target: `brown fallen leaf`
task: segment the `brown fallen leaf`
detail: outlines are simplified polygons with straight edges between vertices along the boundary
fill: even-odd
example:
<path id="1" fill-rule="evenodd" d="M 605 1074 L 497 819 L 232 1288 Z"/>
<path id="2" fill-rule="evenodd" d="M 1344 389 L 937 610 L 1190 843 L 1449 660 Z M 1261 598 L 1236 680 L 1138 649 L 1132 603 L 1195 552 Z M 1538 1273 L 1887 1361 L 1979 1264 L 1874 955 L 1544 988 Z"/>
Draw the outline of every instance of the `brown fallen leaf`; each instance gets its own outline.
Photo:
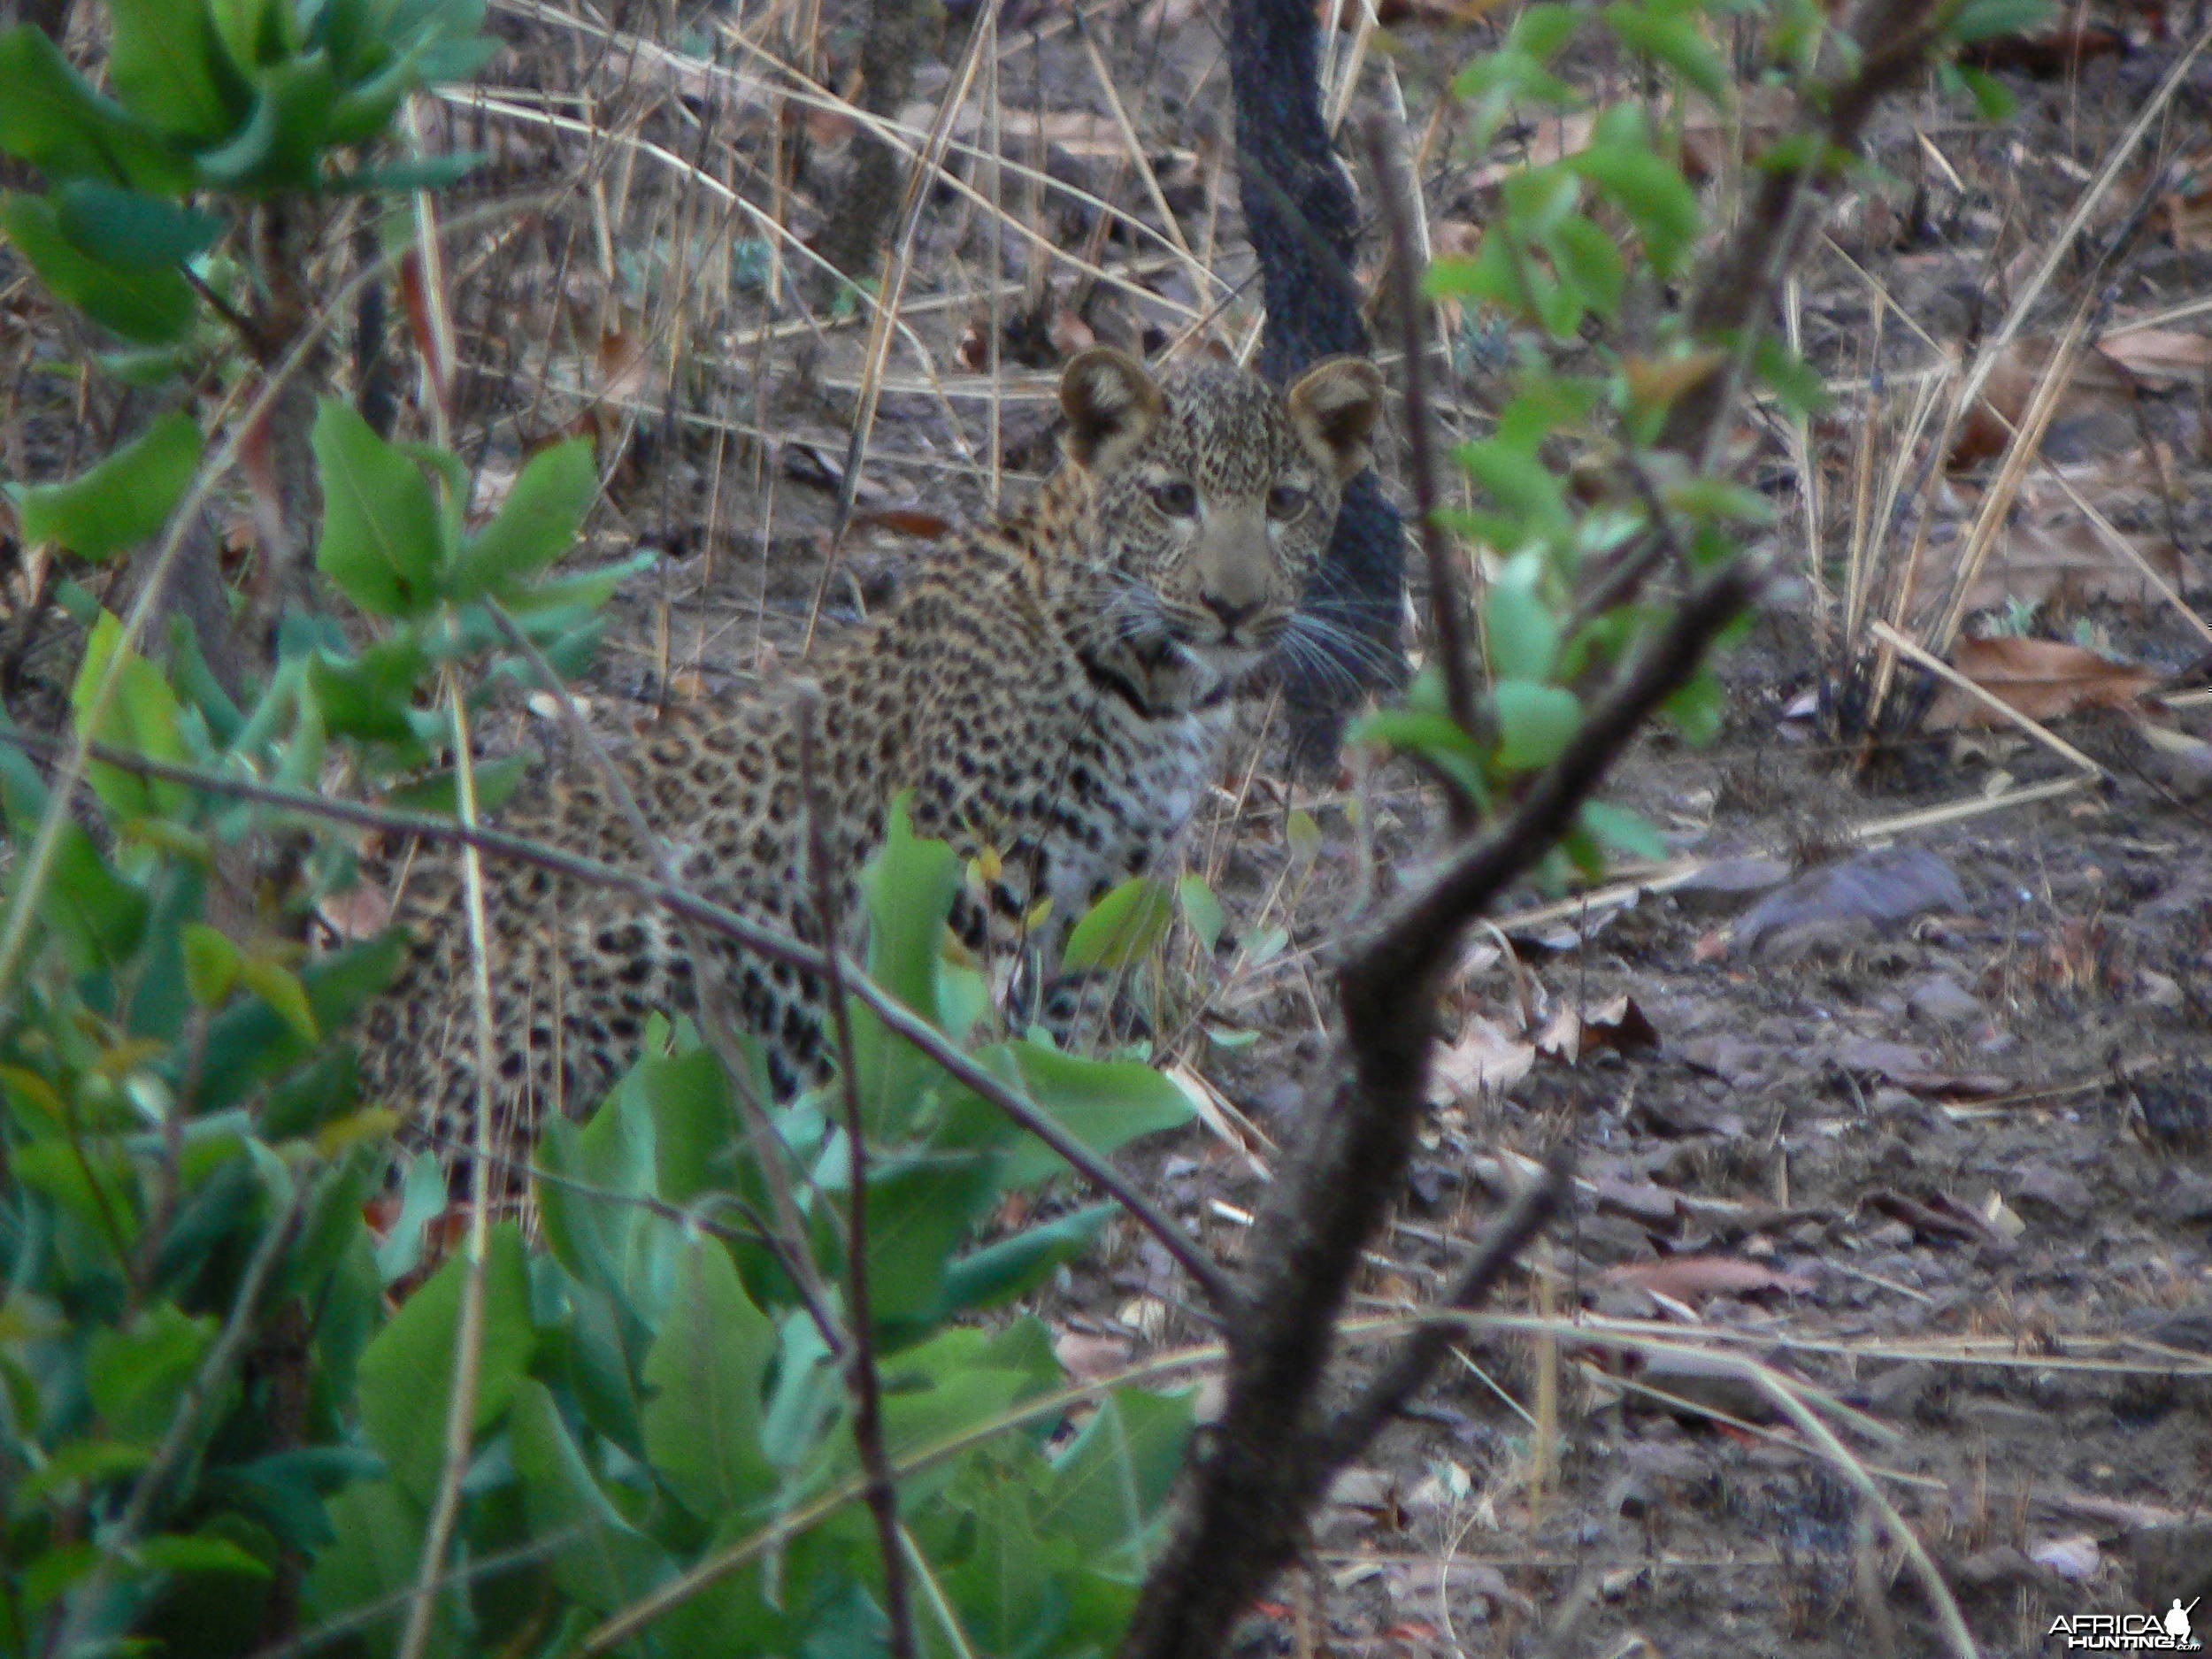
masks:
<path id="1" fill-rule="evenodd" d="M 1879 849 L 1804 872 L 1752 906 L 1732 926 L 1733 949 L 1738 955 L 1786 960 L 1869 936 L 1878 927 L 1894 926 L 1932 910 L 1965 913 L 1971 905 L 1956 873 L 1939 855 L 1924 847 Z"/>
<path id="2" fill-rule="evenodd" d="M 1790 1294 L 1806 1294 L 1816 1288 L 1811 1279 L 1753 1261 L 1710 1255 L 1687 1255 L 1658 1259 L 1619 1263 L 1598 1275 L 1601 1282 L 1640 1288 L 1681 1302 L 1694 1302 L 1717 1295 L 1742 1295 L 1779 1291 Z"/>
<path id="3" fill-rule="evenodd" d="M 2116 30 L 2101 24 L 2076 21 L 2055 29 L 2034 34 L 2015 33 L 1976 42 L 1961 53 L 1962 61 L 1978 68 L 2010 71 L 2042 79 L 2053 79 L 2076 73 L 2083 63 L 2124 52 L 2126 38 Z"/>
<path id="4" fill-rule="evenodd" d="M 1658 1047 L 1658 1033 L 1638 1005 L 1625 994 L 1619 994 L 1597 1007 L 1581 1011 L 1568 1006 L 1558 1010 L 1536 1039 L 1536 1048 L 1543 1056 L 1572 1064 L 1586 1051 L 1609 1048 L 1619 1052 Z"/>
<path id="5" fill-rule="evenodd" d="M 954 526 L 949 520 L 937 514 L 918 508 L 885 508 L 856 512 L 849 522 L 855 530 L 880 529 L 900 535 L 928 540 L 940 539 L 950 534 Z"/>
<path id="6" fill-rule="evenodd" d="M 1521 1080 L 1534 1065 L 1536 1046 L 1486 1018 L 1471 1017 L 1464 1022 L 1459 1038 L 1437 1054 L 1432 1071 L 1432 1094 L 1440 1103 L 1452 1103 L 1471 1094 L 1501 1092 Z"/>
<path id="7" fill-rule="evenodd" d="M 1886 1189 L 1869 1195 L 1864 1206 L 1905 1223 L 1921 1242 L 1934 1240 L 1974 1243 L 1997 1240 L 2001 1238 L 1978 1213 L 1939 1193 L 1926 1203 Z"/>
<path id="8" fill-rule="evenodd" d="M 2007 636 L 1961 639 L 1953 652 L 1953 665 L 1966 678 L 2031 719 L 2046 722 L 2091 708 L 2124 708 L 2139 704 L 2164 678 L 2154 671 L 2113 659 L 2072 643 Z M 1940 688 L 1927 714 L 1926 726 L 1932 731 L 1999 727 L 2008 724 L 2001 715 L 1953 686 Z"/>
<path id="9" fill-rule="evenodd" d="M 2193 380 L 2212 367 L 2212 335 L 2175 329 L 2141 328 L 2108 334 L 2097 345 L 2097 352 L 2142 380 L 2154 382 Z"/>
<path id="10" fill-rule="evenodd" d="M 2060 342 L 2048 335 L 2017 339 L 2006 347 L 1985 378 L 1980 399 L 1959 422 L 1948 463 L 1954 470 L 1968 467 L 2003 453 L 2059 356 Z M 2101 410 L 2126 411 L 2133 388 L 2129 374 L 2118 363 L 2093 350 L 2075 356 L 2053 419 L 2082 415 Z"/>
<path id="11" fill-rule="evenodd" d="M 1076 1381 L 1097 1381 L 1126 1368 L 1133 1354 L 1133 1342 L 1128 1336 L 1067 1330 L 1054 1337 L 1053 1352 L 1065 1371 Z"/>
<path id="12" fill-rule="evenodd" d="M 1999 531 L 1967 591 L 1964 604 L 1969 611 L 1997 610 L 2016 602 L 2032 607 L 2056 599 L 2141 603 L 2156 598 L 2156 588 L 2139 565 L 2113 548 L 2099 532 L 2068 507 L 2056 508 L 2048 519 L 2019 516 Z M 1966 549 L 1963 533 L 1944 541 L 1930 540 L 1922 551 L 1914 590 L 1929 601 L 1947 590 L 1952 572 Z M 2130 534 L 2125 539 L 2147 565 L 2171 583 L 2181 575 L 2181 558 L 2166 538 Z"/>

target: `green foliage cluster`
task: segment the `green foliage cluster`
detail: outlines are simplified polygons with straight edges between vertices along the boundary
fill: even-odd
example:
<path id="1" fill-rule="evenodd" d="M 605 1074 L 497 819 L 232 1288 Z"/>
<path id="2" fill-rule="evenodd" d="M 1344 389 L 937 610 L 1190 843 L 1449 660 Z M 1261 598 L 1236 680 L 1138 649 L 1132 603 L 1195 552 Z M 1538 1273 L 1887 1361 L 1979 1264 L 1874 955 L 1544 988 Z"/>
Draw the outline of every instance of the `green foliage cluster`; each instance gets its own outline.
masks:
<path id="1" fill-rule="evenodd" d="M 296 1628 L 340 1634 L 345 1652 L 393 1652 L 421 1565 L 461 1300 L 459 1257 L 403 1295 L 447 1194 L 434 1158 L 413 1163 L 398 1217 L 380 1240 L 364 1217 L 386 1190 L 391 1114 L 358 1098 L 343 1023 L 390 971 L 393 939 L 306 958 L 273 927 L 235 938 L 209 923 L 206 895 L 223 848 L 303 816 L 96 762 L 96 825 L 63 824 L 51 879 L 27 893 L 18 860 L 9 898 L 39 906 L 34 947 L 0 1031 L 0 1263 L 9 1291 L 0 1308 L 0 1653 L 89 1655 L 135 1641 L 196 1654 L 243 1653 Z M 526 1251 L 511 1223 L 493 1236 L 462 1518 L 426 1653 L 566 1651 L 595 1624 L 712 1563 L 729 1569 L 618 1652 L 756 1654 L 847 1651 L 879 1626 L 877 1544 L 857 1489 L 844 1363 L 849 1310 L 817 1323 L 751 1221 L 773 1207 L 712 1055 L 658 1032 L 637 1070 L 586 1125 L 553 1124 L 540 1150 L 543 1252 Z M 1044 1327 L 1027 1318 L 987 1332 L 964 1321 L 1022 1293 L 1094 1238 L 1110 1209 L 1094 1205 L 973 1248 L 975 1231 L 1007 1193 L 1057 1174 L 1059 1159 L 855 1006 L 855 1080 L 868 1138 L 866 1256 L 888 1455 L 913 1470 L 901 1491 L 941 1653 L 990 1635 L 991 1651 L 1077 1654 L 1102 1649 L 1124 1616 L 1188 1424 L 1179 1397 L 1117 1390 L 1060 1446 L 1069 1405 Z M 333 403 L 314 432 L 327 509 L 319 566 L 384 633 L 358 651 L 303 619 L 250 708 L 233 706 L 185 649 L 168 674 L 123 648 L 115 618 L 97 616 L 78 688 L 81 733 L 204 774 L 274 779 L 306 805 L 334 751 L 364 778 L 406 770 L 439 739 L 418 694 L 449 663 L 483 680 L 496 603 L 559 647 L 580 639 L 620 572 L 542 575 L 572 541 L 596 481 L 579 449 L 537 456 L 486 526 L 463 531 L 449 457 L 387 443 Z M 981 976 L 944 956 L 945 921 L 962 873 L 950 849 L 898 833 L 870 876 L 872 976 L 910 1009 L 962 1037 L 987 1005 Z M 1142 1064 L 1080 1060 L 1018 1040 L 978 1048 L 979 1062 L 1100 1152 L 1188 1116 L 1180 1092 Z M 851 1159 L 834 1095 L 801 1099 L 776 1118 L 825 1282 L 842 1284 Z M 0 787 L 20 848 L 53 804 L 22 751 L 0 745 Z M 287 901 L 300 906 L 346 879 L 348 849 L 319 837 Z M 50 523 L 72 524 L 81 480 L 25 496 Z M 96 727 L 91 693 L 111 673 L 117 687 Z"/>
<path id="2" fill-rule="evenodd" d="M 1776 337 L 1702 334 L 1679 294 L 1709 242 L 1709 207 L 1685 172 L 1683 130 L 1699 104 L 1731 127 L 1740 78 L 1716 42 L 1733 39 L 1737 65 L 1800 89 L 1812 110 L 1860 64 L 1854 44 L 1816 0 L 1620 0 L 1594 9 L 1540 0 L 1517 12 L 1499 46 L 1462 71 L 1455 89 L 1472 104 L 1469 143 L 1485 149 L 1511 119 L 1548 119 L 1586 136 L 1569 152 L 1508 173 L 1474 254 L 1437 258 L 1425 278 L 1429 295 L 1460 304 L 1486 357 L 1503 357 L 1505 393 L 1491 431 L 1454 451 L 1472 488 L 1472 504 L 1443 506 L 1437 518 L 1482 551 L 1486 569 L 1478 620 L 1487 681 L 1469 722 L 1454 717 L 1440 672 L 1421 674 L 1404 705 L 1371 718 L 1364 736 L 1422 757 L 1486 813 L 1509 803 L 1527 777 L 1555 761 L 1580 730 L 1588 688 L 1665 623 L 1667 609 L 1634 581 L 1611 606 L 1590 604 L 1594 579 L 1640 565 L 1662 567 L 1678 585 L 1734 558 L 1773 515 L 1769 502 L 1728 476 L 1724 456 L 1709 463 L 1665 441 L 1677 403 L 1721 376 L 1761 391 L 1786 419 L 1804 420 L 1823 401 L 1820 377 Z M 1593 801 L 1547 865 L 1551 882 L 1600 876 L 1610 856 L 1662 856 L 1658 833 L 1635 813 Z M 1563 58 L 1594 44 L 1642 63 L 1648 94 L 1594 104 L 1556 70 Z M 1860 165 L 1799 129 L 1747 156 L 1747 179 L 1809 171 L 1817 179 Z M 1951 8 L 1941 35 L 1955 44 L 2033 25 L 2047 0 L 1968 0 Z M 1664 714 L 1688 741 L 1709 741 L 1722 718 L 1720 684 L 1708 667 L 1668 702 Z M 1941 73 L 1996 113 L 2002 93 L 1987 77 L 1945 65 Z"/>
<path id="3" fill-rule="evenodd" d="M 388 190 L 449 180 L 466 166 L 465 157 L 422 164 L 382 158 L 400 103 L 411 90 L 473 73 L 495 44 L 480 33 L 484 0 L 113 0 L 107 71 L 113 96 L 96 91 L 43 32 L 27 23 L 0 33 L 0 150 L 39 169 L 46 191 L 0 196 L 0 228 L 51 291 L 145 355 L 138 362 L 164 367 L 186 352 L 214 300 L 234 317 L 252 311 L 250 269 L 234 258 L 207 259 L 232 221 L 203 204 L 208 192 L 237 205 L 298 192 Z"/>
<path id="4" fill-rule="evenodd" d="M 542 1250 L 506 1223 L 491 1234 L 480 1340 L 460 1341 L 463 1258 L 434 1264 L 449 1199 L 436 1159 L 394 1155 L 392 1104 L 362 1100 L 344 1027 L 392 971 L 395 937 L 311 955 L 300 940 L 310 910 L 355 879 L 356 852 L 314 810 L 328 778 L 402 807 L 452 812 L 456 726 L 438 692 L 480 701 L 536 670 L 508 648 L 511 626 L 563 673 L 588 660 L 606 598 L 644 559 L 556 573 L 598 490 L 589 449 L 572 442 L 534 456 L 488 522 L 469 525 L 470 478 L 451 451 L 383 439 L 342 402 L 324 401 L 308 438 L 324 506 L 314 555 L 327 603 L 284 616 L 268 670 L 228 693 L 187 630 L 156 661 L 72 579 L 57 590 L 88 636 L 73 698 L 77 737 L 177 768 L 163 777 L 93 761 L 90 800 L 72 810 L 20 747 L 0 741 L 10 948 L 0 1049 L 0 1655 L 247 1654 L 288 1640 L 364 1655 L 398 1648 L 419 1583 L 436 1586 L 421 1654 L 569 1652 L 595 1624 L 691 1580 L 696 1592 L 611 1652 L 851 1653 L 881 1630 L 879 1542 L 857 1494 L 847 1307 L 808 1307 L 756 1228 L 768 1183 L 713 1058 L 689 1033 L 657 1030 L 636 1071 L 586 1124 L 554 1125 L 541 1149 Z M 868 1157 L 850 1157 L 834 1100 L 803 1099 L 777 1114 L 779 1169 L 798 1193 L 819 1281 L 844 1284 L 852 1170 L 865 1170 L 872 1343 L 930 1652 L 1100 1652 L 1121 1624 L 1189 1423 L 1179 1394 L 1071 1392 L 1034 1319 L 974 1325 L 1094 1239 L 1109 1211 L 1080 1209 L 977 1248 L 976 1231 L 1008 1193 L 1052 1179 L 1060 1160 L 854 1008 Z M 220 360 L 260 275 L 224 251 L 269 196 L 416 188 L 451 171 L 383 163 L 399 98 L 481 59 L 480 4 L 418 0 L 116 4 L 107 98 L 27 27 L 0 35 L 0 148 L 42 168 L 49 188 L 0 203 L 0 230 L 55 294 L 125 343 L 109 365 L 138 376 Z M 211 462 L 200 425 L 179 410 L 68 481 L 10 488 L 26 539 L 91 563 L 119 558 L 157 535 Z M 872 876 L 872 970 L 910 1007 L 964 1035 L 988 1000 L 979 976 L 940 954 L 958 867 L 949 849 L 901 835 Z M 1181 1094 L 1141 1064 L 1086 1062 L 1017 1041 L 979 1048 L 980 1064 L 1100 1151 L 1188 1116 Z M 461 1350 L 476 1381 L 472 1443 L 449 1548 L 425 1561 Z M 250 916 L 213 899 L 240 867 L 259 872 Z M 519 767 L 482 765 L 474 781 L 484 806 L 519 779 Z"/>

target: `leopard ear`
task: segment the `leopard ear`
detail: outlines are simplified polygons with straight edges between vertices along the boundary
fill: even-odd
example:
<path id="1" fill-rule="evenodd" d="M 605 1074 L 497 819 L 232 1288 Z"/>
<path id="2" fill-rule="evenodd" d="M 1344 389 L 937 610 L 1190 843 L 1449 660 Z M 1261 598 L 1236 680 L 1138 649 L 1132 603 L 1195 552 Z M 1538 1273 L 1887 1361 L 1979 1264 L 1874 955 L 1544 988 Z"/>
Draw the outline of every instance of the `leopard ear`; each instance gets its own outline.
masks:
<path id="1" fill-rule="evenodd" d="M 1383 384 L 1379 372 L 1366 361 L 1348 356 L 1328 359 L 1310 369 L 1290 389 L 1286 401 L 1295 430 L 1309 450 L 1332 470 L 1340 483 L 1347 481 L 1370 464 L 1372 434 L 1382 412 Z"/>
<path id="2" fill-rule="evenodd" d="M 1060 401 L 1068 423 L 1065 451 L 1075 465 L 1094 471 L 1112 464 L 1142 441 L 1163 414 L 1166 402 L 1156 382 L 1136 359 L 1113 348 L 1097 347 L 1081 352 L 1065 366 L 1060 386 Z"/>

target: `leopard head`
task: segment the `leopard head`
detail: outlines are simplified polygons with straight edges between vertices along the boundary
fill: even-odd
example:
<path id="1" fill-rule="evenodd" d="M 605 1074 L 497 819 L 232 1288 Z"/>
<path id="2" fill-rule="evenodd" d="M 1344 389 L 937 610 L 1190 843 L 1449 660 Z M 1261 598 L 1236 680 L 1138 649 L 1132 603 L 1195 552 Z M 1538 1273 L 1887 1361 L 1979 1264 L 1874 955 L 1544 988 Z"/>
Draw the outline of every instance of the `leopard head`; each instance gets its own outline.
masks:
<path id="1" fill-rule="evenodd" d="M 1157 380 L 1131 356 L 1103 347 L 1081 353 L 1066 366 L 1060 389 L 1068 467 L 1087 488 L 1089 525 L 1079 556 L 1057 575 L 1078 649 L 1091 670 L 1153 711 L 1185 708 L 1210 698 L 1260 661 L 1286 637 L 1330 539 L 1344 485 L 1369 463 L 1371 437 L 1381 412 L 1381 380 L 1371 365 L 1335 357 L 1310 369 L 1286 394 L 1250 373 L 1217 363 L 1184 367 Z"/>

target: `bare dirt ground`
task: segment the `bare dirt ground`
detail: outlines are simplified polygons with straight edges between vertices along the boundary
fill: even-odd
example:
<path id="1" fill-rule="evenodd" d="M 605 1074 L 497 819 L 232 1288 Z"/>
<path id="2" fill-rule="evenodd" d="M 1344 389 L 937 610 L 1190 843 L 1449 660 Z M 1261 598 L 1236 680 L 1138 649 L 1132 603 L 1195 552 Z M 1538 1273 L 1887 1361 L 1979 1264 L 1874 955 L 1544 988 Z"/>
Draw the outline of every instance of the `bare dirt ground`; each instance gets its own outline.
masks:
<path id="1" fill-rule="evenodd" d="M 1413 1197 L 1376 1259 L 1363 1311 L 1386 1325 L 1417 1304 L 1540 1152 L 1563 1136 L 1580 1150 L 1578 1211 L 1422 1406 L 1338 1492 L 1302 1576 L 1249 1622 L 1249 1653 L 1913 1655 L 1952 1647 L 1868 1488 L 1909 1523 L 1986 1655 L 2060 1653 L 2059 1616 L 2155 1612 L 2212 1591 L 2212 852 L 2200 764 L 2212 530 L 2212 197 L 2200 178 L 2212 76 L 2177 17 L 2070 12 L 2077 53 L 2015 45 L 1996 67 L 2022 109 L 1998 128 L 1925 87 L 1884 118 L 1873 172 L 1842 204 L 1783 319 L 1837 388 L 1833 411 L 1804 430 L 1756 411 L 1738 434 L 1747 469 L 1772 495 L 1780 581 L 1727 672 L 1730 719 L 1711 748 L 1647 740 L 1609 791 L 1668 832 L 1675 858 L 1581 901 L 1532 892 L 1468 948 Z M 895 331 L 810 272 L 800 246 L 836 197 L 854 123 L 832 88 L 855 57 L 855 19 L 780 6 L 746 16 L 656 7 L 631 35 L 558 6 L 495 12 L 511 48 L 449 111 L 449 139 L 493 158 L 455 209 L 452 281 L 471 374 L 463 441 L 495 495 L 525 445 L 585 423 L 621 458 L 602 534 L 667 555 L 627 595 L 588 694 L 601 724 L 621 732 L 663 698 L 710 697 L 885 597 L 936 535 L 1045 467 L 1054 365 L 1094 339 L 1156 349 L 1192 338 L 1241 348 L 1256 320 L 1236 212 L 1220 20 L 1173 0 L 1141 8 L 1017 8 L 983 45 L 975 90 L 893 283 Z M 1179 1011 L 1162 1046 L 1210 1102 L 1212 1120 L 1141 1160 L 1180 1215 L 1228 1256 L 1263 1248 L 1239 1224 L 1326 1054 L 1329 960 L 1433 844 L 1435 810 L 1409 778 L 1356 756 L 1325 786 L 1285 781 L 1257 703 L 1251 738 L 1187 849 L 1232 918 L 1210 961 L 1178 933 L 1159 972 Z M 1463 246 L 1504 156 L 1468 151 L 1440 82 L 1494 32 L 1415 9 L 1382 34 L 1339 33 L 1332 63 L 1352 106 L 1406 111 L 1435 243 Z M 2075 658 L 2026 674 L 2032 706 L 2081 757 L 2025 733 L 1961 728 L 1908 666 L 1870 720 L 1875 618 L 1950 654 L 1931 601 L 1969 558 L 1972 626 L 2144 666 L 2170 702 L 2145 738 L 2126 674 Z M 1050 1301 L 1071 1364 L 1093 1371 L 1200 1336 L 1166 1265 L 1128 1241 Z M 81 423 L 68 338 L 10 276 L 0 409 L 12 476 L 65 472 Z M 1497 399 L 1498 342 L 1471 317 L 1448 320 L 1454 429 L 1474 434 Z M 1719 214 L 1740 181 L 1728 123 L 1694 123 Z M 1717 1354 L 1757 1362 L 1819 1407 L 1816 1434 Z M 2009 486 L 2008 422 L 2046 419 L 2039 462 Z M 954 70 L 930 62 L 907 122 L 920 141 Z M 838 489 L 851 485 L 857 516 L 833 566 L 824 563 Z M 1947 426 L 1962 373 L 1987 359 L 1986 400 Z M 851 430 L 873 410 L 860 479 L 849 480 Z M 1532 120 L 1516 137 L 1540 155 L 1562 129 Z"/>

